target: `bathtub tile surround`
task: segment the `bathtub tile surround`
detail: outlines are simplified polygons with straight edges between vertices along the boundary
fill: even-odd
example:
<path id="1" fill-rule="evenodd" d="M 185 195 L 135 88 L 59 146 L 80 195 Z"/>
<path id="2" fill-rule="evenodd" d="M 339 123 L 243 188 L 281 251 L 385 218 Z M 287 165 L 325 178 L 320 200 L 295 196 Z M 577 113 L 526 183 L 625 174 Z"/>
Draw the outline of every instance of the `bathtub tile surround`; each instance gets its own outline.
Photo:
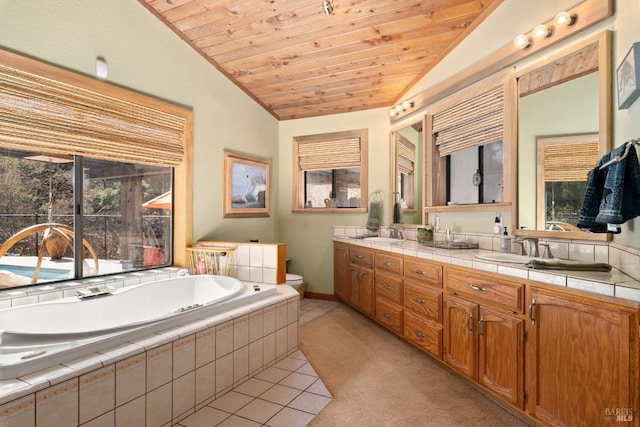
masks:
<path id="1" fill-rule="evenodd" d="M 0 381 L 0 425 L 40 426 L 55 425 L 169 425 L 189 416 L 221 395 L 230 391 L 296 351 L 298 346 L 297 331 L 300 299 L 297 292 L 289 286 L 278 286 L 276 295 L 212 317 L 198 320 L 73 361 L 13 380 Z M 136 276 L 137 283 L 151 281 L 156 276 L 149 271 Z M 161 269 L 160 275 L 177 275 L 178 268 Z M 124 283 L 124 278 L 115 278 L 115 282 Z"/>
<path id="2" fill-rule="evenodd" d="M 609 273 L 574 272 L 569 275 L 565 272 L 531 270 L 521 265 L 503 264 L 475 259 L 474 254 L 480 251 L 498 251 L 500 238 L 480 233 L 453 233 L 456 239 L 463 239 L 467 242 L 479 244 L 479 250 L 450 250 L 431 248 L 417 244 L 413 232 L 404 232 L 405 242 L 400 242 L 392 246 L 383 244 L 372 244 L 359 239 L 349 238 L 367 233 L 365 227 L 349 226 L 333 226 L 333 238 L 352 244 L 365 246 L 397 253 L 491 272 L 495 272 L 523 279 L 527 279 L 558 286 L 568 287 L 640 302 L 640 250 L 612 242 L 597 242 L 574 240 L 540 239 L 540 242 L 548 243 L 554 257 L 562 259 L 609 263 L 614 269 Z M 434 240 L 439 241 L 443 240 L 443 233 L 435 232 Z"/>

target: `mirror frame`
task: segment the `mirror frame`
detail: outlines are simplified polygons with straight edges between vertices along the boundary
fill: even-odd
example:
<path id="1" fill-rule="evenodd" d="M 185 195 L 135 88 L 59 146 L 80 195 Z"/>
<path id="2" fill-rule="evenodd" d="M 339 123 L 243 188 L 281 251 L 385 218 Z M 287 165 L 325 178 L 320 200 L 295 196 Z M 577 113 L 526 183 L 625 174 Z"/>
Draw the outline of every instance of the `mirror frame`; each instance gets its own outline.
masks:
<path id="1" fill-rule="evenodd" d="M 396 125 L 391 128 L 389 141 L 390 151 L 390 182 L 391 208 L 389 214 L 389 224 L 395 227 L 414 228 L 424 224 L 424 208 L 423 210 L 425 192 L 423 176 L 425 172 L 424 167 L 424 152 L 426 145 L 425 135 L 426 125 L 426 114 L 420 116 Z M 415 160 L 421 164 L 423 168 L 421 176 L 417 177 L 417 184 L 420 188 L 414 189 L 415 195 L 420 194 L 420 204 L 414 203 L 414 207 L 408 211 L 416 212 L 420 211 L 420 223 L 393 223 L 393 209 L 395 202 L 395 195 L 397 191 L 396 185 L 397 181 L 396 173 L 397 169 L 396 160 L 396 133 L 406 128 L 414 125 L 421 122 L 422 128 L 422 133 L 419 144 L 421 144 L 420 151 L 420 156 Z"/>
<path id="2" fill-rule="evenodd" d="M 515 72 L 516 84 L 519 78 L 546 65 L 594 43 L 598 43 L 599 98 L 598 102 L 599 116 L 598 131 L 600 156 L 611 150 L 612 142 L 612 72 L 611 31 L 605 30 L 593 36 L 584 39 L 567 47 L 547 55 L 542 59 L 520 70 Z M 563 231 L 554 231 L 523 229 L 515 228 L 513 234 L 523 236 L 585 240 L 598 241 L 611 241 L 611 235 L 607 233 L 601 234 L 583 232 Z M 519 201 L 516 205 L 515 218 L 518 219 Z M 519 97 L 514 107 L 517 111 Z M 519 117 L 516 113 L 516 122 Z"/>

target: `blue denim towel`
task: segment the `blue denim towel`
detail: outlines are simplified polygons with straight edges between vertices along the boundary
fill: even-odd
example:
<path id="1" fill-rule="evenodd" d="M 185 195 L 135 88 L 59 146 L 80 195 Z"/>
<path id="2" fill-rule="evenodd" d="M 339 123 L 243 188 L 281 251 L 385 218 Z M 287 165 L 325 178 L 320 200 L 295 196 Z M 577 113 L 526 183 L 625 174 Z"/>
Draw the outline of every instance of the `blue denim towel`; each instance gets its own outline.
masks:
<path id="1" fill-rule="evenodd" d="M 640 215 L 640 166 L 636 152 L 635 143 L 631 146 L 627 157 L 603 170 L 599 170 L 600 166 L 616 156 L 622 156 L 628 143 L 616 148 L 616 149 L 599 160 L 595 168 L 589 172 L 585 197 L 580 215 L 578 227 L 589 229 L 595 232 L 606 232 L 606 224 L 621 224 Z"/>

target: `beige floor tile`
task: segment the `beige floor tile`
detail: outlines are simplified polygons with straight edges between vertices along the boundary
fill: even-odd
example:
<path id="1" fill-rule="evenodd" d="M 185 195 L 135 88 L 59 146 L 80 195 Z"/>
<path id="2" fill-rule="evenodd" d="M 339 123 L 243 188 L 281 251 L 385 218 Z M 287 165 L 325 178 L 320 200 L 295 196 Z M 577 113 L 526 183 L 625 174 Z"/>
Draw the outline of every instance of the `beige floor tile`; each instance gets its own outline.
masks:
<path id="1" fill-rule="evenodd" d="M 206 406 L 201 409 L 180 422 L 179 425 L 186 427 L 212 427 L 216 426 L 226 419 L 230 417 L 229 413 L 210 407 Z"/>
<path id="2" fill-rule="evenodd" d="M 291 374 L 291 372 L 283 369 L 276 368 L 272 366 L 260 373 L 254 377 L 262 380 L 267 381 L 274 383 L 277 383 L 286 377 Z"/>
<path id="3" fill-rule="evenodd" d="M 283 406 L 270 402 L 259 399 L 255 399 L 247 405 L 238 411 L 237 411 L 235 415 L 252 420 L 253 421 L 258 422 L 262 424 L 266 422 L 281 410 L 283 409 Z"/>
<path id="4" fill-rule="evenodd" d="M 278 384 L 274 386 L 259 396 L 262 399 L 275 403 L 282 405 L 287 405 L 303 391 L 294 388 L 282 386 Z"/>
<path id="5" fill-rule="evenodd" d="M 305 363 L 299 367 L 296 371 L 296 372 L 301 373 L 307 375 L 318 377 L 318 375 L 311 365 L 312 364 L 306 363 Z"/>
<path id="6" fill-rule="evenodd" d="M 292 353 L 289 357 L 295 358 L 296 359 L 305 360 L 305 361 L 307 360 L 305 355 L 303 354 L 301 350 L 297 350 L 296 352 Z"/>
<path id="7" fill-rule="evenodd" d="M 253 421 L 235 415 L 228 418 L 216 427 L 259 427 L 261 423 L 257 423 Z"/>
<path id="8" fill-rule="evenodd" d="M 315 382 L 317 377 L 302 374 L 294 372 L 292 373 L 281 381 L 278 383 L 281 385 L 294 388 L 301 390 L 306 390 L 309 386 Z"/>
<path id="9" fill-rule="evenodd" d="M 244 394 L 238 393 L 234 391 L 230 391 L 219 398 L 210 403 L 208 406 L 233 414 L 253 400 L 251 396 L 248 396 Z"/>
<path id="10" fill-rule="evenodd" d="M 257 397 L 269 389 L 275 386 L 273 383 L 255 378 L 252 378 L 235 388 L 234 391 L 240 393 L 248 395 L 253 397 Z"/>
<path id="11" fill-rule="evenodd" d="M 309 387 L 306 391 L 310 393 L 312 393 L 331 398 L 332 396 L 331 394 L 324 384 L 321 379 L 319 379 Z"/>
<path id="12" fill-rule="evenodd" d="M 304 427 L 313 420 L 314 416 L 313 414 L 308 413 L 289 408 L 285 408 L 277 414 L 264 425 L 271 427 Z"/>
<path id="13" fill-rule="evenodd" d="M 284 369 L 292 372 L 297 370 L 306 363 L 306 361 L 289 357 L 288 357 L 272 365 L 276 368 Z"/>
<path id="14" fill-rule="evenodd" d="M 331 398 L 326 397 L 306 392 L 303 392 L 287 406 L 291 408 L 296 409 L 314 414 L 318 414 L 331 400 Z"/>

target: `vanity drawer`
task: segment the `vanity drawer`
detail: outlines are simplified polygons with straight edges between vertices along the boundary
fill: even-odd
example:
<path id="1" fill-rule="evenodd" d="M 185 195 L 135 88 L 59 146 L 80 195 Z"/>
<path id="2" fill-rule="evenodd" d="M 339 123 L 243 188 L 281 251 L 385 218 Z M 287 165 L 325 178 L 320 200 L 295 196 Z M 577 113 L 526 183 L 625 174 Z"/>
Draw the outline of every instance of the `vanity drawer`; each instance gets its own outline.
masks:
<path id="1" fill-rule="evenodd" d="M 404 300 L 405 310 L 414 314 L 420 317 L 432 320 L 436 322 L 442 323 L 443 318 L 442 311 L 442 291 L 438 289 L 434 289 L 424 284 L 407 280 L 404 284 Z"/>
<path id="2" fill-rule="evenodd" d="M 376 298 L 382 297 L 402 306 L 403 294 L 403 281 L 402 277 L 382 273 L 376 270 L 375 277 L 375 282 Z"/>
<path id="3" fill-rule="evenodd" d="M 375 317 L 377 321 L 392 331 L 401 336 L 403 332 L 403 311 L 402 307 L 392 303 L 388 303 L 383 300 L 376 300 L 376 312 Z"/>
<path id="4" fill-rule="evenodd" d="M 426 321 L 408 312 L 405 312 L 404 327 L 404 338 L 426 352 L 442 360 L 443 352 L 443 327 L 438 324 Z"/>
<path id="5" fill-rule="evenodd" d="M 406 257 L 404 261 L 404 276 L 405 278 L 428 284 L 433 286 L 442 287 L 442 267 L 438 265 L 429 263 L 415 258 L 410 258 Z"/>
<path id="6" fill-rule="evenodd" d="M 403 258 L 400 256 L 395 256 L 390 254 L 377 252 L 375 255 L 375 265 L 376 269 L 381 269 L 393 273 L 397 274 L 402 275 L 403 271 Z"/>
<path id="7" fill-rule="evenodd" d="M 373 267 L 374 261 L 374 254 L 373 250 L 354 246 L 351 246 L 349 252 L 350 254 L 349 258 L 351 262 L 357 263 L 364 266 Z"/>
<path id="8" fill-rule="evenodd" d="M 445 283 L 447 291 L 461 296 L 466 295 L 474 302 L 483 303 L 489 305 L 497 305 L 505 307 L 507 310 L 520 313 L 523 311 L 523 303 L 524 285 L 518 282 L 505 279 L 492 274 L 475 273 L 470 271 L 447 268 L 445 275 Z"/>

